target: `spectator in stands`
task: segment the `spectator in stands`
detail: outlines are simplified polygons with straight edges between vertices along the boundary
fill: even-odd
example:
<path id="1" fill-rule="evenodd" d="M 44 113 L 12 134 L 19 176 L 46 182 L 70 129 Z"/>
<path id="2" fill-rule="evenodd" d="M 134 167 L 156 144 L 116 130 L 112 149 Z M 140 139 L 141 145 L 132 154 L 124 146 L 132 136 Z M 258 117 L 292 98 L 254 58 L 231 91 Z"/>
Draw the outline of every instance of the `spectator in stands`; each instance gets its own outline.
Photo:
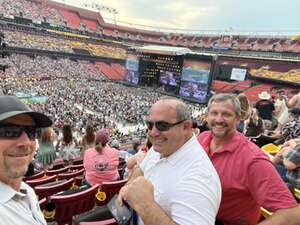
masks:
<path id="1" fill-rule="evenodd" d="M 288 100 L 286 96 L 283 96 L 284 99 L 286 103 L 287 107 L 292 109 L 295 108 L 300 108 L 300 92 L 299 92 L 290 99 Z"/>
<path id="2" fill-rule="evenodd" d="M 192 120 L 192 124 L 193 134 L 194 132 L 195 136 L 198 136 L 200 133 L 200 129 L 198 128 L 198 124 L 196 120 Z"/>
<path id="3" fill-rule="evenodd" d="M 51 168 L 52 164 L 56 157 L 56 153 L 55 148 L 53 143 L 54 139 L 54 133 L 52 128 L 50 127 L 46 128 L 42 128 L 41 131 L 41 136 L 39 140 L 39 147 L 37 151 L 36 160 L 43 165 L 43 169 L 46 170 L 49 168 Z"/>
<path id="4" fill-rule="evenodd" d="M 112 148 L 107 144 L 109 140 L 109 135 L 107 129 L 103 128 L 97 132 L 95 142 L 95 147 L 88 149 L 85 153 L 83 162 L 85 170 L 85 177 L 88 184 L 92 186 L 96 184 L 100 184 L 105 181 L 114 181 L 119 178 L 118 169 L 119 162 L 118 155 L 118 151 L 114 148 Z"/>
<path id="5" fill-rule="evenodd" d="M 250 138 L 257 138 L 264 132 L 264 128 L 263 121 L 258 115 L 257 110 L 256 108 L 252 108 L 250 114 L 249 118 L 245 121 L 245 136 L 249 137 Z"/>
<path id="6" fill-rule="evenodd" d="M 125 162 L 128 158 L 132 156 L 128 151 L 124 150 L 121 149 L 119 141 L 115 140 L 112 141 L 110 146 L 113 148 L 117 149 L 118 151 L 118 156 L 119 160 L 121 160 Z M 119 163 L 121 163 L 120 161 Z"/>
<path id="7" fill-rule="evenodd" d="M 251 110 L 250 104 L 248 99 L 246 95 L 242 93 L 241 93 L 237 95 L 237 99 L 239 100 L 241 107 L 241 118 L 239 123 L 237 127 L 237 130 L 242 133 L 244 133 L 245 127 L 245 120 L 247 120 L 250 114 Z"/>
<path id="8" fill-rule="evenodd" d="M 259 116 L 264 120 L 264 122 L 266 129 L 272 130 L 273 126 L 274 128 L 273 115 L 272 117 L 274 109 L 275 111 L 274 103 L 269 99 L 271 99 L 271 95 L 268 92 L 264 91 L 259 94 L 258 95 L 260 100 L 256 102 L 255 107 L 258 111 Z"/>
<path id="9" fill-rule="evenodd" d="M 57 148 L 59 151 L 59 156 L 62 158 L 66 165 L 72 164 L 76 156 L 76 151 L 75 149 L 76 145 L 76 141 L 74 137 L 73 137 L 71 125 L 67 124 L 65 124 L 62 129 L 62 134 L 63 134 L 62 138 L 57 142 L 56 150 Z"/>
<path id="10" fill-rule="evenodd" d="M 209 130 L 207 123 L 207 111 L 205 111 L 205 112 L 201 114 L 198 120 L 199 121 L 199 125 L 200 133 L 205 131 Z"/>
<path id="11" fill-rule="evenodd" d="M 139 139 L 135 138 L 132 142 L 132 148 L 131 148 L 127 150 L 129 154 L 130 153 L 132 155 L 134 155 L 138 152 L 140 144 L 141 144 Z"/>
<path id="12" fill-rule="evenodd" d="M 285 140 L 283 141 L 287 141 L 291 139 L 298 138 L 300 135 L 300 109 L 296 108 L 293 109 L 289 111 L 289 122 L 288 122 L 281 128 L 280 133 L 277 137 L 281 137 Z"/>
<path id="13" fill-rule="evenodd" d="M 21 180 L 22 179 L 27 170 L 28 166 L 34 155 L 36 148 L 35 140 L 37 136 L 37 128 L 51 126 L 52 122 L 50 119 L 43 114 L 33 111 L 16 98 L 11 96 L 3 96 L 0 96 L 0 150 L 1 154 L 0 161 L 0 215 L 2 224 L 15 224 L 30 225 L 34 224 L 41 225 L 46 225 L 43 215 L 39 207 L 38 201 L 33 189 Z"/>
<path id="14" fill-rule="evenodd" d="M 280 131 L 283 126 L 288 122 L 288 108 L 284 99 L 283 96 L 282 92 L 279 92 L 278 95 L 277 99 L 275 101 L 275 107 L 274 116 L 275 118 L 278 122 L 278 124 L 275 131 L 274 132 Z"/>
<path id="15" fill-rule="evenodd" d="M 287 169 L 284 165 L 283 163 L 284 159 L 284 156 L 286 156 L 290 150 L 291 151 L 298 145 L 296 144 L 300 144 L 300 139 L 292 139 L 288 141 L 287 141 L 282 145 L 280 149 L 272 159 L 273 164 L 274 162 L 275 167 L 283 180 L 291 190 L 293 188 L 289 181 L 287 177 Z"/>
<path id="16" fill-rule="evenodd" d="M 135 155 L 133 155 L 126 160 L 126 168 L 125 177 L 128 178 L 131 174 L 132 172 L 135 168 L 137 166 L 139 167 L 143 160 L 146 155 L 146 154 L 151 147 L 152 147 L 152 143 L 151 142 L 148 138 L 145 146 L 140 146 L 139 150 L 138 151 Z"/>
<path id="17" fill-rule="evenodd" d="M 299 207 L 297 208 L 282 210 L 281 210 L 273 214 L 272 216 L 258 224 L 259 225 L 300 225 L 300 209 Z"/>
<path id="18" fill-rule="evenodd" d="M 256 145 L 251 142 L 242 134 L 236 131 L 236 126 L 239 122 L 241 114 L 240 104 L 234 95 L 221 93 L 215 95 L 209 100 L 208 107 L 208 115 L 207 119 L 210 130 L 199 135 L 198 140 L 210 158 L 220 177 L 222 188 L 222 198 L 220 208 L 216 219 L 220 221 L 224 224 L 245 224 L 252 225 L 257 224 L 260 217 L 260 207 L 262 206 L 272 212 L 279 209 L 295 207 L 297 205 L 295 200 L 267 157 Z"/>
<path id="19" fill-rule="evenodd" d="M 287 174 L 288 184 L 290 188 L 300 188 L 300 143 L 297 144 L 297 145 L 285 154 L 286 153 L 283 154 L 284 160 L 283 158 L 283 163 L 285 167 L 287 170 Z"/>
<path id="20" fill-rule="evenodd" d="M 199 144 L 192 132 L 192 124 L 187 106 L 179 100 L 170 97 L 161 99 L 152 106 L 147 122 L 149 140 L 154 144 L 148 152 L 141 165 L 135 169 L 126 185 L 121 189 L 119 194 L 118 203 L 122 206 L 122 200 L 126 200 L 131 207 L 136 211 L 139 217 L 139 224 L 158 224 L 205 225 L 213 225 L 218 210 L 221 193 L 219 179 L 211 163 Z"/>
<path id="21" fill-rule="evenodd" d="M 94 147 L 95 143 L 95 135 L 94 128 L 92 126 L 88 125 L 85 130 L 85 134 L 84 135 L 80 141 L 80 150 L 82 158 L 84 157 L 84 153 L 87 149 L 92 148 Z"/>

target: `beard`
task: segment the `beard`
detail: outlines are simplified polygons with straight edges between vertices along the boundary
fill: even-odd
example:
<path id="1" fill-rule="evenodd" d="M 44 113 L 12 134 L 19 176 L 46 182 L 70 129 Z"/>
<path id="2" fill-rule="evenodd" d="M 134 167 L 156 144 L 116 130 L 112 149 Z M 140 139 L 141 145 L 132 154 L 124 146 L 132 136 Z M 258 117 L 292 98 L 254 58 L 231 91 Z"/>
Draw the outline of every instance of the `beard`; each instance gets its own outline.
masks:
<path id="1" fill-rule="evenodd" d="M 35 151 L 31 149 L 25 150 L 20 150 L 19 148 L 18 153 L 21 154 L 28 154 L 27 157 L 28 158 L 17 158 L 19 157 L 13 158 L 6 158 L 4 161 L 4 169 L 7 176 L 13 179 L 15 179 L 23 177 L 26 173 L 29 165 L 32 160 L 34 152 Z"/>
<path id="2" fill-rule="evenodd" d="M 4 164 L 6 171 L 7 175 L 11 178 L 14 179 L 23 177 L 26 173 L 28 169 L 28 167 L 30 163 L 30 161 L 27 161 L 24 165 L 16 167 L 12 166 L 12 165 L 5 162 Z"/>

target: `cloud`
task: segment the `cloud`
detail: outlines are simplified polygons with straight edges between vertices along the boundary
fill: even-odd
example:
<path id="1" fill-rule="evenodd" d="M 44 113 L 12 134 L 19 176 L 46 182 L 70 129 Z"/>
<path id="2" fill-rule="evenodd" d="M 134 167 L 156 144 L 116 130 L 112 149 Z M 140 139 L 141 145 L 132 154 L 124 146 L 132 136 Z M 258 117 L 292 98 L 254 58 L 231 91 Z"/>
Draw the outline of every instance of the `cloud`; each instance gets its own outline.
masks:
<path id="1" fill-rule="evenodd" d="M 300 21 L 298 18 L 298 10 L 300 7 L 300 0 L 286 0 L 288 1 L 279 0 L 275 1 L 271 0 L 197 0 L 126 0 L 122 1 L 116 0 L 84 0 L 65 0 L 65 2 L 79 3 L 80 2 L 96 2 L 103 5 L 117 9 L 118 13 L 116 19 L 122 21 L 126 21 L 130 23 L 148 25 L 158 27 L 165 27 L 182 29 L 211 30 L 224 30 L 230 27 L 238 30 L 287 29 L 299 29 L 300 25 Z M 102 10 L 103 17 L 113 19 L 113 15 Z"/>

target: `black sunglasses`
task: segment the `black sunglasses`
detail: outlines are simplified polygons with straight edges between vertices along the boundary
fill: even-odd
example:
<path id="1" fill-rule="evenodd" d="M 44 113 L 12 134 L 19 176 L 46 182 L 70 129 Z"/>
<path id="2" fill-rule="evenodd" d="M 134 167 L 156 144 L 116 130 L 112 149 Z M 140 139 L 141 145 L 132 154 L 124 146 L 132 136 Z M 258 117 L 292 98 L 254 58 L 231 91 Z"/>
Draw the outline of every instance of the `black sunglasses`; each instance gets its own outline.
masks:
<path id="1" fill-rule="evenodd" d="M 148 129 L 148 130 L 152 130 L 153 126 L 155 126 L 157 130 L 162 131 L 167 131 L 172 127 L 181 123 L 185 121 L 186 119 L 179 121 L 175 123 L 171 123 L 164 121 L 158 121 L 154 122 L 150 121 L 146 121 L 146 125 Z"/>
<path id="2" fill-rule="evenodd" d="M 37 128 L 34 126 L 28 126 L 20 125 L 5 123 L 0 124 L 0 138 L 17 138 L 21 136 L 24 131 L 28 136 L 29 139 L 32 140 L 36 139 L 38 136 L 38 128 Z"/>

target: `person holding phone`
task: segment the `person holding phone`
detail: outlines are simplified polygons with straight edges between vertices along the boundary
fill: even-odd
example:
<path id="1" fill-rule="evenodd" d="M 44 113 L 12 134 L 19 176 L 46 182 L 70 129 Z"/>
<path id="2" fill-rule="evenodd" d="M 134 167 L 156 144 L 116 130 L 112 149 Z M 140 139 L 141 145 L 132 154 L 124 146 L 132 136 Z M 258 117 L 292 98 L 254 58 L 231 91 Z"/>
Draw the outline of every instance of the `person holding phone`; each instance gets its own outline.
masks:
<path id="1" fill-rule="evenodd" d="M 152 106 L 148 117 L 146 123 L 148 130 L 148 137 L 152 144 L 143 161 L 133 172 L 126 185 L 120 190 L 117 202 L 120 206 L 125 201 L 138 213 L 138 224 L 153 225 L 177 224 L 184 225 L 214 225 L 216 215 L 218 211 L 221 197 L 221 190 L 219 178 L 209 159 L 198 142 L 192 130 L 192 123 L 188 108 L 183 102 L 175 98 L 166 97 L 159 100 Z"/>
<path id="2" fill-rule="evenodd" d="M 27 171 L 29 165 L 32 160 L 36 150 L 36 137 L 37 139 L 38 128 L 51 126 L 52 122 L 48 117 L 41 113 L 33 111 L 14 96 L 0 96 L 0 212 L 1 224 L 20 225 L 46 225 L 43 215 L 39 207 L 38 201 L 33 189 L 21 180 Z"/>

